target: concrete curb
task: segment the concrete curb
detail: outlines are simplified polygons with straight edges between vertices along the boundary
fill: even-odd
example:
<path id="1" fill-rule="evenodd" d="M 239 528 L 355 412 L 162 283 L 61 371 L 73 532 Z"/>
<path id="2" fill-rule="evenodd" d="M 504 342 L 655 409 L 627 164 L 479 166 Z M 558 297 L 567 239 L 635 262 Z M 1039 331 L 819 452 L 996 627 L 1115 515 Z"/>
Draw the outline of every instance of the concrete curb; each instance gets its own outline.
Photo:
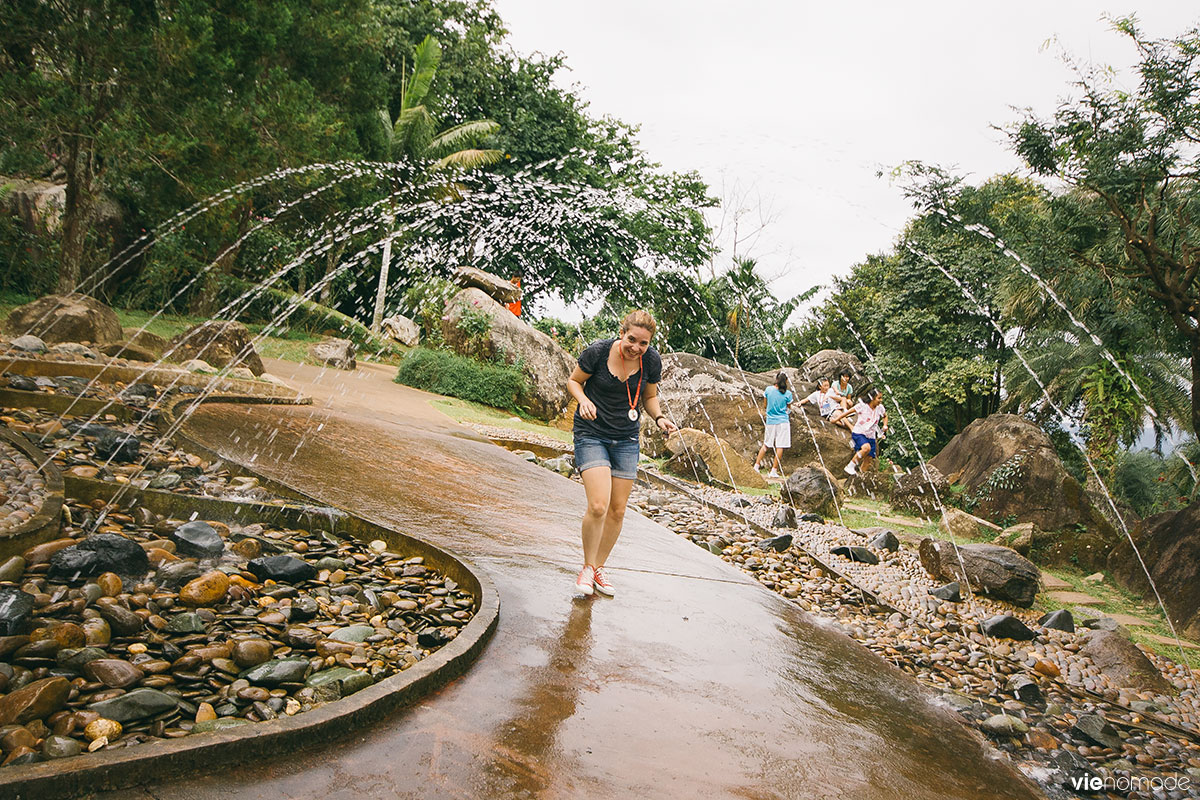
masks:
<path id="1" fill-rule="evenodd" d="M 30 547 L 57 538 L 64 499 L 64 483 L 62 474 L 54 463 L 32 443 L 22 435 L 13 432 L 4 427 L 0 427 L 0 439 L 19 450 L 32 461 L 39 465 L 46 484 L 43 506 L 34 516 L 21 526 L 0 535 L 0 559 L 6 559 L 20 554 Z"/>
<path id="2" fill-rule="evenodd" d="M 305 494 L 257 474 L 244 465 L 235 464 L 245 474 L 259 478 L 260 484 L 307 503 L 301 506 L 235 502 L 71 477 L 57 476 L 58 504 L 53 522 L 57 523 L 65 493 L 82 500 L 110 499 L 120 492 L 127 506 L 141 505 L 158 514 L 179 515 L 184 507 L 206 519 L 230 522 L 266 521 L 306 529 L 325 529 L 342 538 L 381 539 L 396 551 L 424 556 L 425 563 L 471 590 L 477 599 L 475 615 L 453 640 L 413 666 L 338 701 L 304 713 L 226 730 L 169 740 L 157 740 L 138 745 L 0 770 L 0 796 L 23 800 L 54 800 L 174 778 L 184 774 L 292 752 L 348 733 L 373 722 L 447 684 L 465 672 L 482 651 L 498 623 L 500 599 L 488 576 L 467 561 L 428 543 L 337 509 L 323 506 Z M 298 397 L 235 395 L 206 397 L 202 402 L 305 403 Z M 168 406 L 164 417 L 173 422 L 180 403 L 193 403 L 197 398 L 183 397 Z M 181 436 L 185 448 L 196 444 L 190 437 Z M 0 429 L 6 440 L 22 438 Z M 34 543 L 27 535 L 21 542 L 23 549 Z M 42 524 L 52 532 L 56 529 L 47 521 Z M 22 449 L 26 452 L 33 447 L 25 442 Z"/>

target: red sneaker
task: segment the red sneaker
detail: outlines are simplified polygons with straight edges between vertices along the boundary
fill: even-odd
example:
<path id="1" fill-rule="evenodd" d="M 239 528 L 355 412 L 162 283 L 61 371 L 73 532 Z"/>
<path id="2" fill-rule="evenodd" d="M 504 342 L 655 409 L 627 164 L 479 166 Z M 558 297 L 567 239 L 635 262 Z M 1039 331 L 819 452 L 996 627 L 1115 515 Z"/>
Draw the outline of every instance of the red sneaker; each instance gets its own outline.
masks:
<path id="1" fill-rule="evenodd" d="M 585 565 L 580 572 L 576 584 L 576 590 L 582 594 L 589 596 L 593 594 L 593 584 L 595 580 L 596 572 L 593 567 L 589 565 Z"/>
<path id="2" fill-rule="evenodd" d="M 602 594 L 609 597 L 615 596 L 615 587 L 608 581 L 603 567 L 594 569 L 594 574 L 593 581 L 595 589 Z"/>

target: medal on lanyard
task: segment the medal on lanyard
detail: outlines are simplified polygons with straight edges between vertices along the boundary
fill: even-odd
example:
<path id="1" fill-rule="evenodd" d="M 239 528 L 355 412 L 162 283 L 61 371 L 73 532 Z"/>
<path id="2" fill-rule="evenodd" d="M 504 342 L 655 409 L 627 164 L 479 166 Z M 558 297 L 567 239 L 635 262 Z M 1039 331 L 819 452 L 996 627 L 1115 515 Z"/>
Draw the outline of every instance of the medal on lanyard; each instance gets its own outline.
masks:
<path id="1" fill-rule="evenodd" d="M 635 395 L 630 395 L 627 378 L 625 382 L 630 408 L 628 416 L 631 421 L 637 421 L 639 418 L 639 413 L 636 408 L 639 400 L 642 383 L 642 377 L 641 373 L 642 367 L 642 357 L 639 355 L 639 371 L 638 369 L 639 381 L 637 391 Z"/>

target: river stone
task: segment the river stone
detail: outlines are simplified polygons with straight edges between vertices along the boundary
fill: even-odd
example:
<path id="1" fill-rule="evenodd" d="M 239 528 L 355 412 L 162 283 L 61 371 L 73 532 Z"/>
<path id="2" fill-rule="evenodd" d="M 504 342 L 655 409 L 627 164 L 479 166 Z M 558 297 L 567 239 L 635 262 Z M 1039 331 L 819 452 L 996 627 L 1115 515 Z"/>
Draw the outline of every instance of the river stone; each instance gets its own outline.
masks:
<path id="1" fill-rule="evenodd" d="M 77 545 L 60 550 L 51 557 L 50 580 L 60 577 L 73 580 L 77 571 L 81 576 L 94 577 L 105 572 L 112 572 L 119 575 L 141 577 L 149 571 L 149 560 L 143 548 L 135 542 L 118 534 L 97 533 L 91 535 Z M 93 553 L 94 557 L 89 561 L 85 559 L 71 564 L 66 563 L 70 553 Z M 79 568 L 86 567 L 86 572 Z"/>
<path id="2" fill-rule="evenodd" d="M 1094 744 L 1120 751 L 1124 743 L 1113 726 L 1101 717 L 1093 714 L 1084 714 L 1079 717 L 1071 729 L 1072 734 Z"/>
<path id="3" fill-rule="evenodd" d="M 1011 715 L 1003 714 L 996 714 L 985 719 L 981 724 L 981 728 L 990 735 L 998 737 L 1013 737 L 1022 735 L 1029 730 L 1028 726 L 1019 719 Z"/>
<path id="4" fill-rule="evenodd" d="M 13 556 L 0 564 L 0 582 L 18 582 L 23 574 L 27 564 L 26 560 L 20 556 Z"/>
<path id="5" fill-rule="evenodd" d="M 9 388 L 25 391 L 38 391 L 38 385 L 36 381 L 24 375 L 9 375 L 7 378 Z"/>
<path id="6" fill-rule="evenodd" d="M 868 542 L 868 547 L 880 550 L 885 550 L 891 552 L 896 552 L 899 548 L 900 544 L 898 539 L 892 531 L 885 530 L 880 532 Z"/>
<path id="7" fill-rule="evenodd" d="M 1071 633 L 1075 632 L 1074 622 L 1070 611 L 1065 609 L 1059 609 L 1046 614 L 1039 618 L 1038 622 L 1043 628 L 1059 630 Z"/>
<path id="8" fill-rule="evenodd" d="M 170 540 L 176 544 L 177 554 L 208 558 L 218 556 L 223 552 L 225 543 L 217 530 L 207 523 L 202 521 L 192 521 L 179 526 L 169 536 Z"/>
<path id="9" fill-rule="evenodd" d="M 315 567 L 318 571 L 326 569 L 332 571 L 340 569 L 344 569 L 347 565 L 345 561 L 337 558 L 327 556 L 320 559 L 316 562 Z"/>
<path id="10" fill-rule="evenodd" d="M 141 441 L 136 435 L 113 431 L 99 436 L 94 445 L 95 454 L 98 459 L 122 463 L 131 463 L 137 461 L 140 455 Z"/>
<path id="11" fill-rule="evenodd" d="M 162 472 L 151 479 L 148 485 L 149 489 L 172 489 L 181 483 L 183 479 L 178 473 L 172 472 Z"/>
<path id="12" fill-rule="evenodd" d="M 28 747 L 21 746 L 11 752 L 3 762 L 3 766 L 19 766 L 27 764 L 37 763 L 43 760 L 42 756 L 39 752 Z"/>
<path id="13" fill-rule="evenodd" d="M 218 570 L 211 570 L 192 580 L 179 590 L 179 601 L 187 605 L 197 607 L 202 607 L 214 605 L 223 599 L 228 591 L 231 584 L 229 577 L 225 573 Z"/>
<path id="14" fill-rule="evenodd" d="M 279 583 L 298 583 L 316 578 L 317 570 L 313 565 L 291 556 L 283 555 L 255 558 L 247 564 L 247 569 L 261 581 L 273 580 Z"/>
<path id="15" fill-rule="evenodd" d="M 178 704 L 178 698 L 152 688 L 140 688 L 114 698 L 91 704 L 88 708 L 105 718 L 123 723 L 142 719 L 175 709 Z"/>
<path id="16" fill-rule="evenodd" d="M 1090 658 L 1099 671 L 1120 687 L 1163 693 L 1173 693 L 1174 689 L 1136 645 L 1119 632 L 1099 630 L 1088 634 L 1086 642 L 1079 655 Z"/>
<path id="17" fill-rule="evenodd" d="M 120 722 L 110 718 L 102 717 L 91 720 L 85 725 L 84 734 L 89 741 L 95 741 L 102 738 L 108 741 L 113 741 L 120 737 L 123 727 Z"/>
<path id="18" fill-rule="evenodd" d="M 168 620 L 166 631 L 173 633 L 205 633 L 207 629 L 203 620 L 196 612 L 184 612 L 172 616 Z"/>
<path id="19" fill-rule="evenodd" d="M 130 636 L 141 631 L 144 623 L 143 619 L 136 613 L 118 604 L 106 604 L 96 607 L 99 614 L 109 625 L 112 632 L 118 636 Z"/>
<path id="20" fill-rule="evenodd" d="M 36 629 L 30 634 L 31 640 L 35 642 L 48 640 L 56 642 L 60 648 L 73 649 L 83 647 L 86 642 L 86 635 L 82 627 L 72 622 L 64 622 L 60 624 Z"/>
<path id="21" fill-rule="evenodd" d="M 952 582 L 936 588 L 929 590 L 929 594 L 943 601 L 956 603 L 961 602 L 961 588 L 959 582 Z"/>
<path id="22" fill-rule="evenodd" d="M 841 545 L 831 549 L 829 553 L 847 558 L 853 561 L 874 565 L 879 563 L 879 558 L 864 547 Z"/>
<path id="23" fill-rule="evenodd" d="M 354 643 L 362 643 L 375 632 L 373 627 L 366 625 L 354 625 L 339 629 L 330 634 L 328 638 L 340 641 Z"/>
<path id="24" fill-rule="evenodd" d="M 104 658 L 89 661 L 84 667 L 84 674 L 89 678 L 112 688 L 127 688 L 141 680 L 144 675 L 143 671 L 134 665 L 124 660 L 111 658 Z"/>
<path id="25" fill-rule="evenodd" d="M 282 683 L 292 683 L 303 682 L 310 666 L 308 659 L 302 658 L 284 658 L 265 662 L 242 672 L 239 677 L 252 683 L 267 686 L 277 686 Z"/>
<path id="26" fill-rule="evenodd" d="M 46 738 L 42 747 L 42 755 L 48 759 L 53 759 L 74 756 L 82 752 L 82 746 L 80 742 L 67 736 L 51 735 Z"/>
<path id="27" fill-rule="evenodd" d="M 1013 674 L 1006 683 L 1006 690 L 1013 694 L 1017 699 L 1030 704 L 1040 704 L 1043 698 L 1038 684 L 1026 676 L 1019 674 Z"/>
<path id="28" fill-rule="evenodd" d="M 59 667 L 77 673 L 81 673 L 88 662 L 108 657 L 105 651 L 97 647 L 88 646 L 76 649 L 62 649 L 56 656 L 56 661 Z"/>
<path id="29" fill-rule="evenodd" d="M 196 723 L 191 730 L 192 734 L 219 731 L 242 726 L 249 724 L 253 724 L 251 720 L 234 717 L 224 717 L 215 719 L 201 721 Z"/>
<path id="30" fill-rule="evenodd" d="M 23 724 L 35 719 L 42 719 L 61 709 L 67 700 L 72 685 L 64 677 L 56 676 L 35 681 L 0 698 L 0 725 Z"/>
<path id="31" fill-rule="evenodd" d="M 192 561 L 178 561 L 165 564 L 159 568 L 155 574 L 155 583 L 166 589 L 177 589 L 202 574 L 201 568 Z"/>
<path id="32" fill-rule="evenodd" d="M 270 642 L 263 639 L 245 639 L 235 643 L 231 654 L 232 661 L 240 668 L 245 669 L 268 661 L 273 656 L 273 648 Z"/>
<path id="33" fill-rule="evenodd" d="M 956 546 L 951 542 L 926 538 L 920 543 L 919 554 L 922 565 L 934 578 L 963 582 L 978 591 L 1025 608 L 1031 607 L 1039 589 L 1041 574 L 1037 567 L 1011 549 L 991 544 L 969 544 Z"/>
<path id="34" fill-rule="evenodd" d="M 35 353 L 44 353 L 47 349 L 46 344 L 40 337 L 29 334 L 13 338 L 10 343 L 11 347 L 22 352 Z"/>
<path id="35" fill-rule="evenodd" d="M 782 534 L 782 535 L 759 541 L 756 545 L 759 549 L 767 550 L 769 549 L 780 553 L 784 552 L 792 545 L 793 537 L 791 534 Z"/>
<path id="36" fill-rule="evenodd" d="M 6 586 L 0 588 L 0 636 L 10 636 L 20 634 L 23 630 L 34 607 L 34 596 L 14 587 Z"/>
<path id="37" fill-rule="evenodd" d="M 350 695 L 373 684 L 373 680 L 369 674 L 361 671 L 344 667 L 335 667 L 314 673 L 308 679 L 305 684 L 311 687 L 318 687 L 336 683 L 342 696 Z"/>
<path id="38" fill-rule="evenodd" d="M 1005 614 L 991 617 L 981 622 L 981 629 L 986 635 L 996 638 L 1002 638 L 1018 640 L 1033 640 L 1037 635 L 1031 630 L 1019 619 L 1012 615 Z"/>
<path id="39" fill-rule="evenodd" d="M 828 471 L 816 465 L 809 465 L 795 470 L 788 477 L 781 488 L 781 496 L 783 500 L 801 511 L 820 513 L 826 515 L 836 514 L 842 493 L 840 484 Z"/>
<path id="40" fill-rule="evenodd" d="M 283 638 L 286 643 L 294 648 L 303 649 L 312 649 L 324 637 L 320 632 L 303 626 L 291 626 L 285 632 Z"/>
<path id="41" fill-rule="evenodd" d="M 797 521 L 795 509 L 790 506 L 782 506 L 775 514 L 770 524 L 771 527 L 778 528 L 797 528 Z"/>

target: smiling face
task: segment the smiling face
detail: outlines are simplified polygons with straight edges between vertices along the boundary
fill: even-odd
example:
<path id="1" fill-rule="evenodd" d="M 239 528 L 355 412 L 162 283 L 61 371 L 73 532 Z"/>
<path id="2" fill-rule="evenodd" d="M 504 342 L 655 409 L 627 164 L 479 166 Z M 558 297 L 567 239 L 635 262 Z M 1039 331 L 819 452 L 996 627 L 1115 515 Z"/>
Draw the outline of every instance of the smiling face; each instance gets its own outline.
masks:
<path id="1" fill-rule="evenodd" d="M 623 358 L 633 360 L 640 358 L 649 346 L 652 335 L 645 327 L 633 326 L 621 335 L 619 342 L 619 350 Z"/>

